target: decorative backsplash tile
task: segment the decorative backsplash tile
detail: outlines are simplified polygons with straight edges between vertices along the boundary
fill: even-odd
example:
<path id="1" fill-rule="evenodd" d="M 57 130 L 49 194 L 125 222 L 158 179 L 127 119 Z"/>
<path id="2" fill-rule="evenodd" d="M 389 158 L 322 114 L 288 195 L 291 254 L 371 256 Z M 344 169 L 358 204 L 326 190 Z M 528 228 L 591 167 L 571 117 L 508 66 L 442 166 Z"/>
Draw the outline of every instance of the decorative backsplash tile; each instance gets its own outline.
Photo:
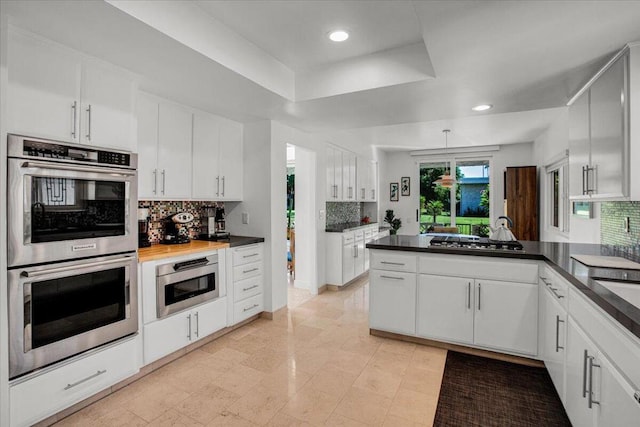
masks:
<path id="1" fill-rule="evenodd" d="M 601 244 L 610 246 L 613 255 L 621 255 L 636 260 L 640 260 L 640 202 L 603 202 L 601 205 Z M 629 233 L 624 230 L 624 219 L 629 217 Z"/>
<path id="2" fill-rule="evenodd" d="M 363 203 L 355 202 L 326 202 L 326 225 L 328 226 L 352 222 L 358 222 L 362 219 Z"/>
<path id="3" fill-rule="evenodd" d="M 179 201 L 141 201 L 138 202 L 138 208 L 149 208 L 150 224 L 149 239 L 151 243 L 157 243 L 163 239 L 163 219 L 168 216 L 180 212 L 188 212 L 194 215 L 194 221 L 188 224 L 182 225 L 178 225 L 178 227 L 187 227 L 191 238 L 197 237 L 201 229 L 201 224 L 200 217 L 201 211 L 204 206 L 215 206 L 224 208 L 224 202 Z"/>

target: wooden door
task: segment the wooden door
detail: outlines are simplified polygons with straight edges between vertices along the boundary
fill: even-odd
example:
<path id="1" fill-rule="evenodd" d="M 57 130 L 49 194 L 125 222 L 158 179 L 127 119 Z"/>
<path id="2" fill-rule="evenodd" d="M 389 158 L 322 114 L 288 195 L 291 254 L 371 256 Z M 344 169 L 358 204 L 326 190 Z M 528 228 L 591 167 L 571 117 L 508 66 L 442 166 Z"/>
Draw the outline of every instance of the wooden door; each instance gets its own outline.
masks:
<path id="1" fill-rule="evenodd" d="M 507 206 L 507 214 L 513 221 L 512 231 L 517 240 L 528 240 L 535 241 L 539 240 L 538 215 L 537 176 L 537 170 L 536 166 L 526 166 L 524 167 L 508 167 L 506 171 L 506 182 L 505 182 Z"/>

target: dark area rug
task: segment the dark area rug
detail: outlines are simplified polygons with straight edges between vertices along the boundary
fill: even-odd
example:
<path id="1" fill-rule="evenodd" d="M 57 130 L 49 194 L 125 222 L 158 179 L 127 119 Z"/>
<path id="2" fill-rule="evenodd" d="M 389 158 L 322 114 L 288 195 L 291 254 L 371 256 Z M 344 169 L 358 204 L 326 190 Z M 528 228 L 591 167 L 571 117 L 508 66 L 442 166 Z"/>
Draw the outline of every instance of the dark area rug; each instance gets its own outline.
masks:
<path id="1" fill-rule="evenodd" d="M 533 426 L 537 427 L 548 426 L 558 427 L 571 425 L 550 377 L 545 369 L 525 366 L 449 351 L 447 357 L 434 425 L 440 427 L 479 426 L 477 427 Z"/>

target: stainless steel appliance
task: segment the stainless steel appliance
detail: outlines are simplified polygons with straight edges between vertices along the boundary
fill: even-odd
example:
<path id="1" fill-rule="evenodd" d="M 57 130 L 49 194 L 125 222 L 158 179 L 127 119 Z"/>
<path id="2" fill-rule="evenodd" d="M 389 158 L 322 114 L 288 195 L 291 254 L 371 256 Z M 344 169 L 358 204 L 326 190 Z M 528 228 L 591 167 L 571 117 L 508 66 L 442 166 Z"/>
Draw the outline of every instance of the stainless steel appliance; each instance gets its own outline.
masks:
<path id="1" fill-rule="evenodd" d="M 430 241 L 430 246 L 439 248 L 464 249 L 493 250 L 524 251 L 523 245 L 516 240 L 504 241 L 499 241 L 481 237 L 457 236 L 453 235 L 449 236 L 434 236 Z"/>
<path id="2" fill-rule="evenodd" d="M 137 155 L 125 152 L 14 135 L 8 135 L 8 190 L 7 205 L 8 227 L 8 267 L 12 267 L 119 253 L 136 250 Z"/>
<path id="3" fill-rule="evenodd" d="M 158 318 L 162 318 L 200 303 L 217 298 L 220 294 L 218 279 L 218 255 L 212 255 L 179 262 L 156 266 L 157 314 Z"/>
<path id="4" fill-rule="evenodd" d="M 9 342 L 9 376 L 13 378 L 74 355 L 137 332 L 138 328 L 137 275 L 137 258 L 135 253 L 109 256 L 13 269 L 8 270 Z"/>
<path id="5" fill-rule="evenodd" d="M 151 245 L 149 238 L 149 208 L 138 208 L 138 248 L 150 247 Z"/>
<path id="6" fill-rule="evenodd" d="M 213 240 L 213 241 L 229 239 L 230 233 L 225 230 L 225 212 L 223 207 L 213 206 L 203 206 L 200 214 L 201 226 L 201 232 L 199 235 L 199 239 L 206 240 Z"/>

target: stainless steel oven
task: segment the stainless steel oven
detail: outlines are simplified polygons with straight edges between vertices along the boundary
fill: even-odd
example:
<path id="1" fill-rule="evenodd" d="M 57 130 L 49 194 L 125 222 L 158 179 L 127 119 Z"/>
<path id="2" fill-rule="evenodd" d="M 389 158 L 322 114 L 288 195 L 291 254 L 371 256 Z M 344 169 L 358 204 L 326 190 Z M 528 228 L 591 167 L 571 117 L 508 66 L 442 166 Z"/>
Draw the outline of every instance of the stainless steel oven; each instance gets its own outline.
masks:
<path id="1" fill-rule="evenodd" d="M 137 155 L 131 153 L 14 135 L 8 135 L 8 267 L 14 267 L 132 251 L 137 250 L 136 222 L 137 202 Z"/>
<path id="2" fill-rule="evenodd" d="M 160 265 L 156 267 L 157 315 L 159 319 L 211 299 L 219 298 L 220 294 L 218 274 L 218 255 L 211 255 L 181 262 Z"/>
<path id="3" fill-rule="evenodd" d="M 137 332 L 138 328 L 137 276 L 137 257 L 135 252 L 130 254 L 107 256 L 75 261 L 12 269 L 8 271 L 10 363 L 9 369 L 10 379 L 74 355 Z"/>

